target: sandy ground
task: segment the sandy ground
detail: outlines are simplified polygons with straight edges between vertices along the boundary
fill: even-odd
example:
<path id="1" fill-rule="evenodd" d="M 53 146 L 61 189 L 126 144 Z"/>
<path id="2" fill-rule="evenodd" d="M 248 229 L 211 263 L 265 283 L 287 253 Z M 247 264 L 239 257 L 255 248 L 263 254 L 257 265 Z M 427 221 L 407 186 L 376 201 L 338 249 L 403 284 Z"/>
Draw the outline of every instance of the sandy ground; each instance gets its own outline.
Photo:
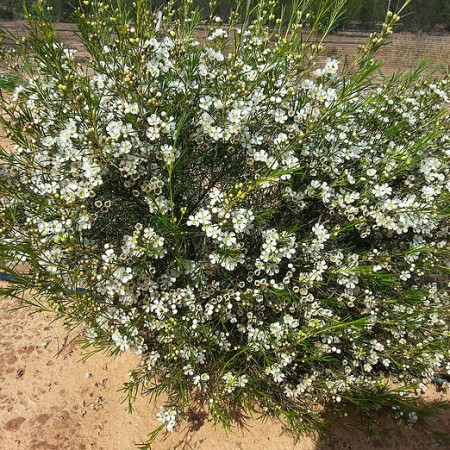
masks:
<path id="1" fill-rule="evenodd" d="M 120 387 L 127 378 L 127 373 L 139 361 L 133 354 L 125 354 L 115 359 L 111 359 L 101 354 L 96 354 L 84 362 L 79 361 L 84 353 L 72 340 L 77 336 L 75 332 L 70 333 L 48 313 L 31 314 L 29 309 L 16 309 L 19 303 L 12 299 L 0 298 L 0 450 L 134 450 L 136 444 L 143 441 L 149 431 L 158 425 L 155 415 L 159 408 L 158 402 L 151 404 L 144 398 L 137 399 L 135 412 L 129 415 Z M 306 437 L 297 443 L 282 433 L 281 427 L 276 423 L 248 420 L 246 430 L 236 429 L 228 435 L 207 421 L 187 423 L 166 439 L 159 439 L 154 445 L 155 450 L 195 449 L 208 450 L 371 450 L 379 449 L 404 450 L 450 449 L 450 444 L 437 446 L 430 433 L 431 429 L 450 435 L 450 416 L 448 412 L 439 418 L 420 422 L 417 429 L 402 428 L 393 423 L 386 422 L 387 437 L 376 436 L 369 438 L 363 433 L 359 433 L 342 423 L 336 424 L 334 431 L 336 437 L 320 441 Z M 433 386 L 428 396 L 434 401 L 450 401 L 449 394 L 437 392 Z"/>
<path id="2" fill-rule="evenodd" d="M 60 322 L 52 322 L 52 315 L 42 313 L 30 315 L 30 309 L 13 309 L 18 306 L 15 300 L 2 298 L 0 304 L 0 449 L 53 450 L 133 450 L 135 444 L 143 441 L 149 431 L 159 425 L 155 417 L 159 404 L 151 405 L 143 398 L 138 400 L 134 414 L 128 414 L 126 403 L 121 403 L 125 395 L 118 390 L 127 378 L 127 372 L 137 364 L 137 358 L 131 353 L 112 359 L 97 353 L 85 362 L 79 362 L 83 351 L 70 340 L 77 337 L 74 332 L 68 334 Z M 158 450 L 181 449 L 312 449 L 316 446 L 308 439 L 300 446 L 296 445 L 286 436 L 279 436 L 281 429 L 275 425 L 253 421 L 248 424 L 248 432 L 238 431 L 229 436 L 207 423 L 189 423 L 165 440 L 160 439 L 153 447 Z"/>

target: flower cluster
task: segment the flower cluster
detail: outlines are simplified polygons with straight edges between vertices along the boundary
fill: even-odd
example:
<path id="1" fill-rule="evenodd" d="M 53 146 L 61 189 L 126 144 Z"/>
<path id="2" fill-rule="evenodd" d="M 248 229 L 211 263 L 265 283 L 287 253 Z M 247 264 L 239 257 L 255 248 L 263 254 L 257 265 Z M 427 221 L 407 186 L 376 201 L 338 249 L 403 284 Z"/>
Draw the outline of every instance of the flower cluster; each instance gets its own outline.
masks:
<path id="1" fill-rule="evenodd" d="M 178 411 L 174 408 L 161 408 L 161 411 L 156 415 L 158 420 L 164 424 L 167 431 L 171 432 L 176 428 L 177 424 L 177 419 Z"/>
<path id="2" fill-rule="evenodd" d="M 197 40 L 190 20 L 169 8 L 161 31 L 155 27 L 155 15 L 142 6 L 131 10 L 136 18 L 129 23 L 127 13 L 101 2 L 88 2 L 77 18 L 81 36 L 92 57 L 84 66 L 48 31 L 50 25 L 41 14 L 31 17 L 30 35 L 21 44 L 29 76 L 4 106 L 4 126 L 17 148 L 1 152 L 0 214 L 1 258 L 11 271 L 19 261 L 29 268 L 17 289 L 33 287 L 66 321 L 85 323 L 87 343 L 116 352 L 133 349 L 143 360 L 132 374 L 131 385 L 151 394 L 155 385 L 171 399 L 159 418 L 170 432 L 189 404 L 187 393 L 194 392 L 215 420 L 231 420 L 234 408 L 254 403 L 266 413 L 286 420 L 294 431 L 318 418 L 318 405 L 359 405 L 366 398 L 398 400 L 413 385 L 424 389 L 435 371 L 450 369 L 449 297 L 446 277 L 450 200 L 450 131 L 448 110 L 450 83 L 447 77 L 428 79 L 418 71 L 372 82 L 377 66 L 372 54 L 397 18 L 391 14 L 379 37 L 373 37 L 354 65 L 340 70 L 338 60 L 317 61 L 318 46 L 302 38 L 300 29 L 307 15 L 293 14 L 297 21 L 287 40 L 280 24 L 278 34 L 259 20 L 230 21 L 226 29 L 213 17 L 204 40 Z M 404 392 L 391 391 L 382 380 L 390 373 L 404 388 Z"/>

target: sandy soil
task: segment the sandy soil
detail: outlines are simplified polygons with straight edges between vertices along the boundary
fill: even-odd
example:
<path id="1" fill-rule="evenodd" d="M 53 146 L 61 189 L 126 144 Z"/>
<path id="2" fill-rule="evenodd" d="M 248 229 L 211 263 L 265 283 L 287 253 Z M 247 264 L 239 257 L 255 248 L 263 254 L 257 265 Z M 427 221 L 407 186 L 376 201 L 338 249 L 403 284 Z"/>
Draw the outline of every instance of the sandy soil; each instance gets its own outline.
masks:
<path id="1" fill-rule="evenodd" d="M 78 337 L 76 332 L 68 333 L 60 322 L 54 322 L 51 314 L 31 314 L 29 309 L 17 309 L 19 303 L 14 299 L 0 298 L 0 450 L 134 450 L 136 444 L 144 441 L 148 432 L 160 424 L 154 419 L 160 404 L 149 404 L 145 398 L 138 398 L 134 414 L 128 414 L 121 386 L 127 378 L 127 373 L 138 361 L 134 355 L 127 353 L 113 360 L 101 354 L 96 354 L 84 362 L 80 361 L 84 352 L 72 341 Z M 439 418 L 420 422 L 417 429 L 402 428 L 393 423 L 386 422 L 386 437 L 376 435 L 370 438 L 342 422 L 336 425 L 333 431 L 336 436 L 322 441 L 306 437 L 296 444 L 284 434 L 278 424 L 250 419 L 245 430 L 239 429 L 228 435 L 205 420 L 194 421 L 186 424 L 166 439 L 159 439 L 154 445 L 155 450 L 195 449 L 208 450 L 371 450 L 381 449 L 403 450 L 450 449 L 450 445 L 437 445 L 431 435 L 431 429 L 450 436 L 450 414 L 447 412 Z M 450 395 L 431 387 L 428 396 L 431 401 L 450 401 Z"/>
<path id="2" fill-rule="evenodd" d="M 18 306 L 15 300 L 2 298 L 0 305 L 0 326 L 1 332 L 0 355 L 0 449 L 53 450 L 132 450 L 135 444 L 143 441 L 149 431 L 159 425 L 155 417 L 159 405 L 150 405 L 144 398 L 138 399 L 134 414 L 128 414 L 126 403 L 121 403 L 125 395 L 118 390 L 127 378 L 127 372 L 137 364 L 137 358 L 132 353 L 113 359 L 97 353 L 85 362 L 79 362 L 83 352 L 71 340 L 77 337 L 75 332 L 68 333 L 60 322 L 52 322 L 52 315 L 42 313 L 30 315 L 30 309 L 13 309 Z M 314 449 L 314 444 L 309 440 L 300 446 L 295 446 L 290 438 L 279 436 L 281 429 L 273 424 L 264 424 L 255 421 L 249 423 L 249 430 L 245 435 L 239 431 L 227 437 L 221 430 L 215 430 L 211 425 L 193 422 L 188 424 L 165 440 L 158 440 L 155 449 L 256 449 Z"/>

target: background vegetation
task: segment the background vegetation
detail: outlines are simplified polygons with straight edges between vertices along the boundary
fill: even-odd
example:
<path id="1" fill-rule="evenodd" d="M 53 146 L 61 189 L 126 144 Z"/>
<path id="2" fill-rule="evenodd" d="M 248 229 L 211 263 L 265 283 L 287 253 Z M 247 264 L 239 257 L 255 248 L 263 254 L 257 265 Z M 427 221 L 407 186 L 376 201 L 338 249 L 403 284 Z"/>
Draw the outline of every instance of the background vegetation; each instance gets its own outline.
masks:
<path id="1" fill-rule="evenodd" d="M 402 30 L 415 31 L 450 31 L 450 2 L 446 0 L 414 0 L 407 9 L 402 21 Z M 388 7 L 395 11 L 404 0 L 346 0 L 346 14 L 341 21 L 339 28 L 344 29 L 354 28 L 359 29 L 374 29 L 384 18 Z M 53 14 L 57 20 L 70 20 L 74 8 L 73 4 L 77 4 L 77 0 L 48 0 L 48 4 L 53 7 Z M 0 18 L 7 19 L 21 18 L 21 0 L 0 0 Z M 236 2 L 232 0 L 221 0 L 217 12 L 225 18 Z M 289 6 L 291 0 L 279 0 L 280 6 Z M 149 0 L 149 2 L 158 5 L 162 0 Z M 207 5 L 208 0 L 200 0 L 200 3 Z M 321 0 L 315 0 L 316 8 Z"/>

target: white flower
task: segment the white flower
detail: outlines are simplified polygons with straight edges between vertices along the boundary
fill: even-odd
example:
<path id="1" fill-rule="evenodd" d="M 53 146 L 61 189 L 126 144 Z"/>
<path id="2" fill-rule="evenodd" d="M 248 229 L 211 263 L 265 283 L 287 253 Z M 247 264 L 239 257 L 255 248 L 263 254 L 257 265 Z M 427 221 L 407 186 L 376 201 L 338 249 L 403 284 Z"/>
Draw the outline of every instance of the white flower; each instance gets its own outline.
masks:
<path id="1" fill-rule="evenodd" d="M 171 407 L 165 408 L 161 407 L 160 412 L 156 413 L 156 418 L 161 422 L 166 425 L 166 429 L 168 432 L 172 432 L 177 426 L 177 417 L 179 413 L 175 408 Z"/>
<path id="2" fill-rule="evenodd" d="M 283 124 L 284 123 L 287 121 L 288 117 L 285 111 L 281 109 L 278 109 L 274 111 L 274 118 L 275 122 Z"/>
<path id="3" fill-rule="evenodd" d="M 339 61 L 331 58 L 327 58 L 326 63 L 324 69 L 325 73 L 330 74 L 328 75 L 333 75 L 337 73 L 339 65 Z"/>
<path id="4" fill-rule="evenodd" d="M 321 242 L 326 242 L 330 237 L 330 235 L 328 231 L 323 224 L 318 223 L 313 226 L 312 231 L 315 235 L 316 236 L 318 241 Z"/>
<path id="5" fill-rule="evenodd" d="M 180 152 L 173 147 L 174 146 L 168 145 L 166 144 L 161 147 L 161 154 L 163 158 L 163 159 L 168 166 L 172 166 L 174 162 L 179 155 Z"/>
<path id="6" fill-rule="evenodd" d="M 227 37 L 228 36 L 226 31 L 220 28 L 218 28 L 213 31 L 213 32 L 207 39 L 208 41 L 212 41 L 216 39 L 223 39 Z"/>
<path id="7" fill-rule="evenodd" d="M 373 189 L 372 188 L 372 192 L 376 197 L 380 198 L 382 198 L 386 197 L 392 193 L 392 188 L 387 184 L 386 183 L 379 185 L 375 185 Z"/>

